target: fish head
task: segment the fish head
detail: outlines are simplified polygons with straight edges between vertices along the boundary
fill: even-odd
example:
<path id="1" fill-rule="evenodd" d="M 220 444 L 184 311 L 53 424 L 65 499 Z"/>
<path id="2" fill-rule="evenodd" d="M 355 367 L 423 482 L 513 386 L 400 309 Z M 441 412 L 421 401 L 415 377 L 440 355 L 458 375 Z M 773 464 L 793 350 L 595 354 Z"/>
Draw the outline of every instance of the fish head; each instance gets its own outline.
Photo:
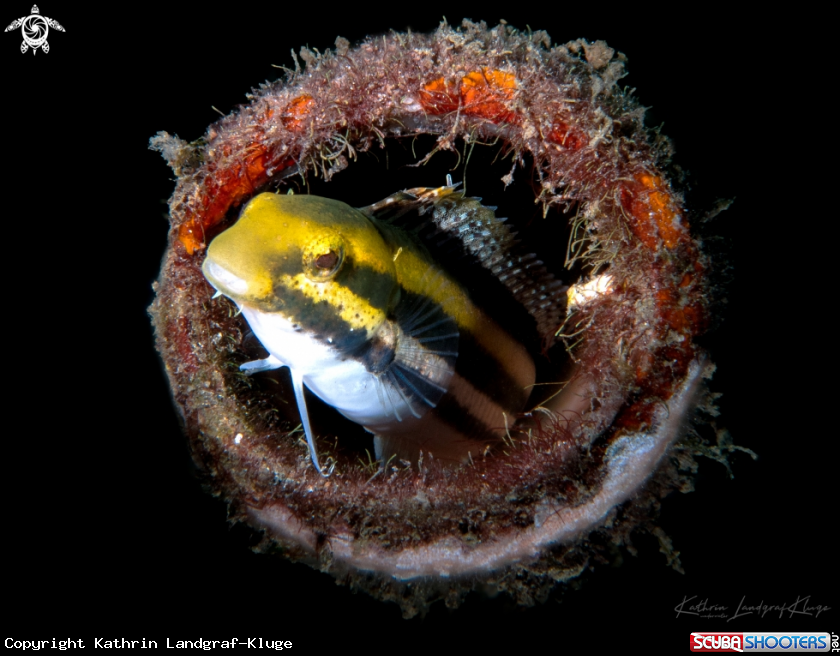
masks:
<path id="1" fill-rule="evenodd" d="M 255 328 L 252 318 L 271 314 L 274 325 L 285 324 L 341 351 L 352 351 L 376 334 L 398 297 L 399 291 L 392 250 L 371 220 L 357 210 L 339 201 L 310 195 L 283 195 L 264 193 L 253 198 L 243 209 L 238 222 L 211 241 L 202 269 L 207 280 L 219 291 L 237 304 Z M 263 345 L 272 350 L 260 334 Z"/>

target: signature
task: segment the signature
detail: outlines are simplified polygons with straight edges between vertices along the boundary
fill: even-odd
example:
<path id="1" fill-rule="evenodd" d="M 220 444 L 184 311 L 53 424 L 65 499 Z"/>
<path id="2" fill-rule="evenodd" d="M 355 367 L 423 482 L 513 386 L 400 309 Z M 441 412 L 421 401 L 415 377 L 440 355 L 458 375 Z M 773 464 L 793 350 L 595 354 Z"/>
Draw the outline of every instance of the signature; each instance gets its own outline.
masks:
<path id="1" fill-rule="evenodd" d="M 677 617 L 684 615 L 695 616 L 707 618 L 726 618 L 728 622 L 739 617 L 753 616 L 763 618 L 769 614 L 778 612 L 778 617 L 782 618 L 786 612 L 789 618 L 796 616 L 808 616 L 819 617 L 821 613 L 831 610 L 830 606 L 810 604 L 810 596 L 802 597 L 798 596 L 794 602 L 789 604 L 766 604 L 763 600 L 757 604 L 747 603 L 746 595 L 743 596 L 734 612 L 730 612 L 730 606 L 712 603 L 706 598 L 699 601 L 696 595 L 691 597 L 684 596 L 683 600 L 674 608 Z"/>

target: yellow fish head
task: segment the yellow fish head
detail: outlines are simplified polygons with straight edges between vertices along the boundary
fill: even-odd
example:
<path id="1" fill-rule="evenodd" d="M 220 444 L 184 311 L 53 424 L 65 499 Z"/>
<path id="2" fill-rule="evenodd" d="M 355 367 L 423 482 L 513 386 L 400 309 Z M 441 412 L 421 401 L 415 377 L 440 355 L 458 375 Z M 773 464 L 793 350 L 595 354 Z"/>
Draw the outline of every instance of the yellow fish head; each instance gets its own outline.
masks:
<path id="1" fill-rule="evenodd" d="M 214 239 L 208 249 L 202 271 L 212 286 L 244 308 L 262 313 L 279 314 L 300 329 L 319 336 L 338 348 L 351 349 L 373 336 L 385 320 L 399 293 L 392 250 L 370 219 L 357 210 L 341 202 L 316 196 L 264 193 L 255 197 L 244 207 L 237 223 Z"/>

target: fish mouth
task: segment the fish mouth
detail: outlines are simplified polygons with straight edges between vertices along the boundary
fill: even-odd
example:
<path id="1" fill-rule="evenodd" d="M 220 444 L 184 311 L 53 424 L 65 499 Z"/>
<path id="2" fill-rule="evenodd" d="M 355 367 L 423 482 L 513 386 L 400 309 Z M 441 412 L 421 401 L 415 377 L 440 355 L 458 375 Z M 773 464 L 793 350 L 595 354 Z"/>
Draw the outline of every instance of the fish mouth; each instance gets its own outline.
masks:
<path id="1" fill-rule="evenodd" d="M 207 257 L 202 266 L 202 270 L 205 276 L 212 286 L 224 295 L 233 298 L 244 296 L 248 289 L 248 282 Z"/>

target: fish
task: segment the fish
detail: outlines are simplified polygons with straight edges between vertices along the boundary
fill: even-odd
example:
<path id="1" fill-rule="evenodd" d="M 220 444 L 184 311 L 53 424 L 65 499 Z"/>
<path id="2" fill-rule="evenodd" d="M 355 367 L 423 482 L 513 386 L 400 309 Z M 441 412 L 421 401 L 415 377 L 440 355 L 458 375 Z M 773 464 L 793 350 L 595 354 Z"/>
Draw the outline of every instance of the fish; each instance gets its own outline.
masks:
<path id="1" fill-rule="evenodd" d="M 211 286 L 234 302 L 269 356 L 240 366 L 247 375 L 288 366 L 312 464 L 319 473 L 327 475 L 320 463 L 305 398 L 305 388 L 373 435 L 375 455 L 383 463 L 394 457 L 416 463 L 424 452 L 445 463 L 463 463 L 496 449 L 514 419 L 526 409 L 536 377 L 536 361 L 551 343 L 565 313 L 567 287 L 556 279 L 533 253 L 520 253 L 514 232 L 479 198 L 468 197 L 448 176 L 446 186 L 409 188 L 368 206 L 356 209 L 338 200 L 313 195 L 260 193 L 244 206 L 237 221 L 211 241 L 201 268 Z"/>

